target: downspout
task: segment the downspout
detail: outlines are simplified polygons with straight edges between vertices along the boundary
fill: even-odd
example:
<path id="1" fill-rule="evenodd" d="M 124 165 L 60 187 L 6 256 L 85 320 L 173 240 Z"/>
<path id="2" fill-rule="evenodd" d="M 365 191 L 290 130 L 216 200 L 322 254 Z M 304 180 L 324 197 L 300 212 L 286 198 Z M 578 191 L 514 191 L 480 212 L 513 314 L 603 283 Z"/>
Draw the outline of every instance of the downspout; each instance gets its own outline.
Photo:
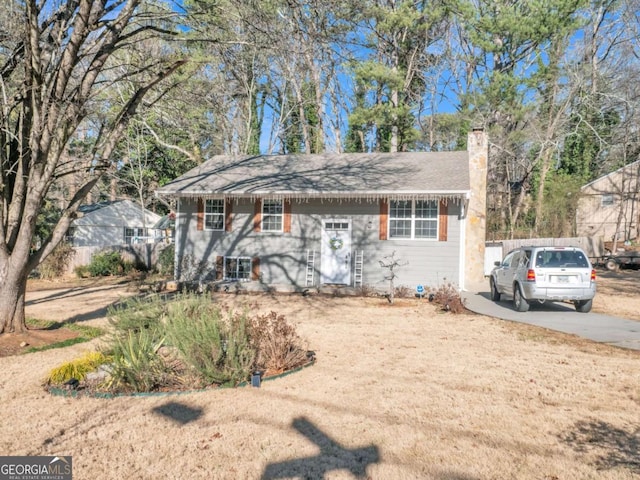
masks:
<path id="1" fill-rule="evenodd" d="M 470 197 L 470 192 L 466 192 L 464 200 L 460 204 L 460 213 L 459 217 L 460 221 L 460 236 L 459 259 L 459 272 L 458 276 L 459 280 L 459 291 L 465 291 L 465 282 L 466 278 L 465 274 L 466 264 L 466 251 L 465 247 L 466 243 L 466 234 L 467 212 L 468 205 Z"/>

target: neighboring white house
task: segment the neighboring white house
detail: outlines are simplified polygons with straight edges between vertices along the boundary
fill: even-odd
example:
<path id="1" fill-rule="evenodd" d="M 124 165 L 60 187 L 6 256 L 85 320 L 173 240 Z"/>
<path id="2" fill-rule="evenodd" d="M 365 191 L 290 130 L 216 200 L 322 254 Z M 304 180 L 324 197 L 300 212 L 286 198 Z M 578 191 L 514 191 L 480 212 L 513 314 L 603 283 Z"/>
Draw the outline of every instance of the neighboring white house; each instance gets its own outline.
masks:
<path id="1" fill-rule="evenodd" d="M 67 235 L 68 240 L 75 246 L 105 246 L 155 242 L 156 238 L 161 236 L 161 232 L 153 228 L 162 216 L 142 208 L 137 204 L 129 200 L 119 200 L 121 201 L 103 202 L 81 206 L 78 211 L 79 217 L 73 221 Z"/>

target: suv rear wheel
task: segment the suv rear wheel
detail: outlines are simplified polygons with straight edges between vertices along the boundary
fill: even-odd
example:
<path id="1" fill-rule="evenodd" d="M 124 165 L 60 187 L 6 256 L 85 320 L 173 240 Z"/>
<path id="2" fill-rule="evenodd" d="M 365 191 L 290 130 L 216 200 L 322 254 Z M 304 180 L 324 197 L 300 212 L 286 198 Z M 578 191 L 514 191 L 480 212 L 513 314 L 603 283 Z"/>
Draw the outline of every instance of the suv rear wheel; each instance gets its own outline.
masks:
<path id="1" fill-rule="evenodd" d="M 519 312 L 526 312 L 529 308 L 529 304 L 526 299 L 523 298 L 520 287 L 517 283 L 514 287 L 513 299 L 515 310 Z"/>
<path id="2" fill-rule="evenodd" d="M 499 302 L 501 297 L 500 293 L 497 289 L 497 287 L 493 278 L 492 276 L 490 279 L 491 299 L 491 300 L 495 302 Z"/>
<path id="3" fill-rule="evenodd" d="M 574 305 L 577 311 L 581 313 L 587 313 L 591 311 L 593 301 L 591 298 L 590 300 L 576 301 L 574 301 Z"/>

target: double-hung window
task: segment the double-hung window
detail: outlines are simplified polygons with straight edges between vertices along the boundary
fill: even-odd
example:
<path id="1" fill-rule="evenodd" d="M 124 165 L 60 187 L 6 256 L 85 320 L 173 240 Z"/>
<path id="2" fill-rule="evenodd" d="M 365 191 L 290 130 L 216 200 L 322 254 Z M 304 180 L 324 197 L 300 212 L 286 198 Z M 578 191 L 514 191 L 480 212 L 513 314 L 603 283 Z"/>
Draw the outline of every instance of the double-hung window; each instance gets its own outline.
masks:
<path id="1" fill-rule="evenodd" d="M 146 240 L 146 229 L 139 227 L 124 227 L 124 240 L 125 244 L 130 244 L 139 243 Z"/>
<path id="2" fill-rule="evenodd" d="M 250 257 L 225 257 L 224 262 L 224 276 L 225 280 L 250 280 L 251 276 L 251 270 L 252 266 Z"/>
<path id="3" fill-rule="evenodd" d="M 390 238 L 405 239 L 431 239 L 436 240 L 438 237 L 438 205 L 436 201 L 418 200 L 398 200 L 390 202 L 389 221 L 389 226 Z"/>
<path id="4" fill-rule="evenodd" d="M 268 200 L 264 199 L 262 205 L 262 221 L 261 230 L 264 232 L 283 232 L 283 200 Z"/>
<path id="5" fill-rule="evenodd" d="M 204 218 L 204 225 L 206 230 L 224 230 L 224 200 L 220 199 L 209 199 L 205 201 Z"/>

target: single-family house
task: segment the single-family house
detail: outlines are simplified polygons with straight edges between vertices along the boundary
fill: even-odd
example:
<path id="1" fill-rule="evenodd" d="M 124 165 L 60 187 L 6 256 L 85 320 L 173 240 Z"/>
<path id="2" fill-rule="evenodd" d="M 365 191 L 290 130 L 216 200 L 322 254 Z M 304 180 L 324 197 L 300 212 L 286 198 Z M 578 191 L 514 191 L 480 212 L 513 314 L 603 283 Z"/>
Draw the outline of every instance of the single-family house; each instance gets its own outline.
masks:
<path id="1" fill-rule="evenodd" d="M 633 240 L 640 236 L 640 159 L 591 182 L 581 188 L 576 215 L 576 228 L 578 236 L 602 237 L 604 241 L 613 241 L 617 233 L 617 241 Z"/>
<path id="2" fill-rule="evenodd" d="M 143 208 L 139 205 L 129 200 L 121 200 L 117 201 L 109 201 L 79 206 L 78 217 L 72 223 L 67 234 L 67 239 L 75 246 L 105 246 L 122 245 L 153 242 L 160 233 L 152 228 L 160 219 L 160 215 Z"/>
<path id="3" fill-rule="evenodd" d="M 380 265 L 389 262 L 392 255 L 399 265 L 395 270 L 395 285 L 413 288 L 419 285 L 430 288 L 449 283 L 460 288 L 481 289 L 485 283 L 483 268 L 485 236 L 487 141 L 484 131 L 476 130 L 469 134 L 467 151 L 441 152 L 261 155 L 240 157 L 216 156 L 159 189 L 156 194 L 175 201 L 175 260 L 177 280 L 192 280 L 195 272 L 200 279 L 257 282 L 278 289 L 304 289 L 312 286 L 333 285 L 369 286 L 378 289 L 386 288 L 389 269 Z"/>

